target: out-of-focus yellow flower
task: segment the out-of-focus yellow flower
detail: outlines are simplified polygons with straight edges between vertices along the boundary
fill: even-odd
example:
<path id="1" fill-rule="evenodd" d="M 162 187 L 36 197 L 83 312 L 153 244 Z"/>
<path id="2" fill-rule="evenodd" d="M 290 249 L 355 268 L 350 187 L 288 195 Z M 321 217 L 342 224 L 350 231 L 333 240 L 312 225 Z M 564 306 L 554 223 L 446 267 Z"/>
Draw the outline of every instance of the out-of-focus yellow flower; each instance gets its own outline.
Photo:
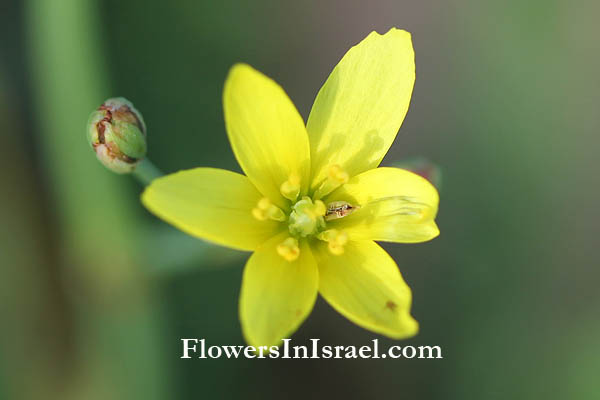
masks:
<path id="1" fill-rule="evenodd" d="M 410 33 L 392 28 L 384 36 L 372 31 L 361 43 L 350 49 L 335 68 L 317 95 L 306 126 L 292 102 L 277 83 L 245 64 L 234 65 L 226 80 L 223 97 L 226 127 L 233 150 L 246 176 L 220 169 L 200 168 L 179 172 L 156 180 L 143 192 L 142 201 L 151 212 L 189 234 L 229 247 L 253 252 L 244 270 L 239 309 L 244 336 L 254 346 L 271 345 L 292 334 L 309 314 L 319 293 L 339 312 L 358 325 L 392 338 L 410 337 L 418 332 L 418 323 L 410 316 L 411 293 L 392 258 L 374 241 L 413 243 L 430 240 L 440 234 L 434 220 L 438 206 L 438 192 L 426 179 L 405 170 L 396 168 L 377 168 L 393 141 L 408 109 L 415 78 L 414 56 Z"/>

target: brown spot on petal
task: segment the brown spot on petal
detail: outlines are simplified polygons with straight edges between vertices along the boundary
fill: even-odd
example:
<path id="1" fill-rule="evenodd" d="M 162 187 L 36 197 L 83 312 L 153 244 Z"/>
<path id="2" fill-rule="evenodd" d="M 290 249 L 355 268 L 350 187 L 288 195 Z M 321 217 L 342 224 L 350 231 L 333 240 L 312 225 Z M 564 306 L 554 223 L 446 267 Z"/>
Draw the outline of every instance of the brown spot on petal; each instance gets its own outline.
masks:
<path id="1" fill-rule="evenodd" d="M 397 304 L 394 302 L 390 300 L 389 299 L 386 303 L 385 308 L 392 310 L 390 311 L 395 311 L 396 307 L 397 309 Z"/>

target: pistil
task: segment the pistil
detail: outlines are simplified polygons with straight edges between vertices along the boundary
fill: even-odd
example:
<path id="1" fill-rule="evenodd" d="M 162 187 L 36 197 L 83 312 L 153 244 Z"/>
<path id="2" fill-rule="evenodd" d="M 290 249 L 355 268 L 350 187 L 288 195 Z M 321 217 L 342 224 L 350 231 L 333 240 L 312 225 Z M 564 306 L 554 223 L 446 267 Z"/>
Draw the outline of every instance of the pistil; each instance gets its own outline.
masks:
<path id="1" fill-rule="evenodd" d="M 304 196 L 301 200 L 296 203 L 292 208 L 289 220 L 289 230 L 291 234 L 304 237 L 314 234 L 325 227 L 324 216 L 326 212 L 326 208 L 323 202 L 319 200 L 313 201 L 310 197 Z"/>

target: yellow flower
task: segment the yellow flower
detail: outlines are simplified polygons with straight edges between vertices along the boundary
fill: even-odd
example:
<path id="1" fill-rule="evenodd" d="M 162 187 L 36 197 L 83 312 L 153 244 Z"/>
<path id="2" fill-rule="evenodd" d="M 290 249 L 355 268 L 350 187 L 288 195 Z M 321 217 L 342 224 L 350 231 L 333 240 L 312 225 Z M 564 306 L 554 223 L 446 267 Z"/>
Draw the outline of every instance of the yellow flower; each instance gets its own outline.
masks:
<path id="1" fill-rule="evenodd" d="M 179 172 L 156 180 L 143 192 L 142 201 L 151 212 L 189 234 L 229 247 L 253 252 L 245 267 L 239 305 L 241 325 L 247 342 L 256 346 L 275 344 L 295 331 L 311 311 L 318 292 L 339 312 L 358 325 L 392 338 L 404 338 L 416 334 L 419 326 L 410 314 L 411 293 L 392 258 L 374 241 L 413 243 L 430 240 L 440 234 L 434 221 L 438 205 L 438 192 L 428 181 L 413 173 L 398 168 L 377 168 L 393 141 L 407 112 L 415 78 L 414 57 L 410 34 L 402 30 L 392 29 L 384 35 L 373 32 L 346 53 L 318 93 L 306 125 L 290 99 L 277 83 L 245 64 L 234 65 L 226 79 L 223 98 L 226 127 L 233 150 L 246 176 L 220 169 L 200 168 Z"/>

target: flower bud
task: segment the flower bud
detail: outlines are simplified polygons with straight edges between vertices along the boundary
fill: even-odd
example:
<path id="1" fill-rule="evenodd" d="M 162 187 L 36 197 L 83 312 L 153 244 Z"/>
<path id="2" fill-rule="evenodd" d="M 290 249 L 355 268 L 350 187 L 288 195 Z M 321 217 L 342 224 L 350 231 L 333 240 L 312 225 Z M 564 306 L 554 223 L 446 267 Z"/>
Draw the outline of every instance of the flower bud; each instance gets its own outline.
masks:
<path id="1" fill-rule="evenodd" d="M 99 161 L 105 166 L 114 172 L 123 174 L 132 172 L 138 164 L 146 155 L 146 128 L 141 114 L 133 107 L 132 103 L 122 97 L 107 99 L 96 111 L 89 116 L 87 134 L 89 142 L 96 154 Z"/>

